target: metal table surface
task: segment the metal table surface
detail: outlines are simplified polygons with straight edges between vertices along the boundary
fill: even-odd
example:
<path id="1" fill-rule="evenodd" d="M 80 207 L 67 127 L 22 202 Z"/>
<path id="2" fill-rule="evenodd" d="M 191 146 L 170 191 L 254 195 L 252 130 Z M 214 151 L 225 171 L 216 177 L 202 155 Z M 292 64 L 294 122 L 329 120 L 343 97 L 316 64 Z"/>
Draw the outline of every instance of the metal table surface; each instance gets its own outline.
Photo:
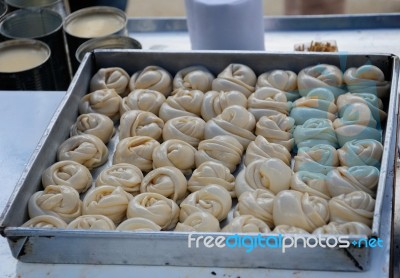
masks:
<path id="1" fill-rule="evenodd" d="M 176 267 L 120 266 L 31 264 L 19 262 L 12 257 L 5 239 L 0 237 L 0 277 L 108 277 L 112 275 L 127 276 L 165 277 L 167 272 L 170 277 L 322 277 L 390 277 L 390 246 L 386 244 L 383 248 L 372 250 L 370 271 L 358 273 L 328 272 L 317 272 L 290 270 L 246 269 Z M 350 21 L 348 17 L 300 18 L 283 19 L 279 18 L 266 19 L 265 43 L 267 51 L 290 51 L 295 43 L 321 39 L 325 40 L 336 39 L 340 50 L 344 53 L 353 51 L 395 53 L 400 56 L 400 14 L 381 17 L 354 17 Z M 2 211 L 17 181 L 63 96 L 65 92 L 0 92 L 0 176 L 2 180 L 2 193 L 0 197 L 0 211 Z M 184 19 L 130 19 L 128 27 L 131 35 L 140 41 L 145 49 L 176 50 L 190 50 L 190 42 Z M 391 237 L 392 197 L 393 192 L 389 189 L 385 195 L 386 204 L 383 209 L 382 240 L 387 240 Z M 394 224 L 395 236 L 395 255 L 399 253 L 398 248 L 399 228 Z M 394 276 L 399 274 L 398 256 L 394 256 Z M 394 218 L 398 220 L 399 215 L 395 214 Z M 315 25 L 315 19 L 319 24 Z"/>

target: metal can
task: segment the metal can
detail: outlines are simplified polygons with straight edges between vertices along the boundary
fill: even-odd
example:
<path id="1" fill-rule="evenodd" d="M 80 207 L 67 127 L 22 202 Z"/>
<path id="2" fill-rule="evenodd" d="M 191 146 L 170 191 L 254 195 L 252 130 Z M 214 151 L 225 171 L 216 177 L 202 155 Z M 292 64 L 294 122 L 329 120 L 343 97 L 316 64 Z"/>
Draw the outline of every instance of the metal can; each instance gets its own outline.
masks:
<path id="1" fill-rule="evenodd" d="M 75 55 L 78 62 L 81 62 L 85 54 L 92 51 L 96 49 L 142 49 L 141 43 L 135 39 L 130 37 L 117 35 L 110 36 L 99 38 L 91 39 L 80 45 Z"/>
<path id="2" fill-rule="evenodd" d="M 50 63 L 51 50 L 46 44 L 38 40 L 24 39 L 18 39 L 16 40 L 11 40 L 0 43 L 0 90 L 55 90 L 55 85 L 51 76 L 52 73 Z"/>
<path id="3" fill-rule="evenodd" d="M 20 9 L 7 14 L 0 23 L 0 34 L 3 38 L 3 40 L 10 39 L 23 38 L 36 39 L 44 42 L 50 47 L 52 54 L 50 61 L 53 72 L 53 78 L 55 82 L 57 90 L 66 90 L 68 87 L 71 80 L 71 76 L 69 68 L 68 59 L 66 49 L 65 38 L 62 27 L 63 19 L 58 13 L 47 9 Z"/>
<path id="4" fill-rule="evenodd" d="M 8 6 L 11 11 L 18 10 L 16 9 L 33 8 L 46 8 L 54 11 L 59 13 L 63 18 L 67 16 L 67 11 L 66 6 L 64 0 L 5 0 L 5 2 Z"/>
<path id="5" fill-rule="evenodd" d="M 75 54 L 80 45 L 92 38 L 104 37 L 115 34 L 122 35 L 127 35 L 127 31 L 126 27 L 127 21 L 127 15 L 121 10 L 116 8 L 104 6 L 98 6 L 96 7 L 92 7 L 81 9 L 69 15 L 64 21 L 64 30 L 66 35 L 70 58 L 73 71 L 75 72 L 79 65 L 79 62 L 75 59 Z"/>

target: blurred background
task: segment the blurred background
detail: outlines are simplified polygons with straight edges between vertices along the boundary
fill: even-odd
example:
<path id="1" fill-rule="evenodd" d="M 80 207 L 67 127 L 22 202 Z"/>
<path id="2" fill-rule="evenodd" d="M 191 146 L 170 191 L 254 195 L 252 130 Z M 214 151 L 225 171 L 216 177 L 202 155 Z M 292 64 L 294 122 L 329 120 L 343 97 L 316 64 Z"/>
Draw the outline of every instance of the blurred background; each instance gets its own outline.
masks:
<path id="1" fill-rule="evenodd" d="M 292 14 L 321 14 L 344 13 L 348 14 L 363 13 L 387 13 L 400 12 L 400 0 L 264 0 L 264 14 L 276 16 Z M 129 17 L 160 17 L 181 16 L 185 16 L 184 0 L 128 0 L 127 8 L 126 10 Z"/>

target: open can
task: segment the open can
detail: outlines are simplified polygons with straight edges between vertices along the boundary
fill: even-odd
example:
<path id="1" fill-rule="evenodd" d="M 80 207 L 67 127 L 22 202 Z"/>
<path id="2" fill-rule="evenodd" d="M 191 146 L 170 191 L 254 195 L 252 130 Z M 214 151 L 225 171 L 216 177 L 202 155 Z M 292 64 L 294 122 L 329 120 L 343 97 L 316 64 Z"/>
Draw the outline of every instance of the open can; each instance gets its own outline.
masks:
<path id="1" fill-rule="evenodd" d="M 11 40 L 0 43 L 0 90 L 55 90 L 55 85 L 52 76 L 52 72 L 50 62 L 51 51 L 47 44 L 37 40 L 25 39 L 18 39 L 16 40 Z"/>
<path id="2" fill-rule="evenodd" d="M 63 24 L 66 35 L 72 69 L 74 73 L 79 66 L 79 63 L 75 56 L 75 54 L 80 45 L 93 38 L 105 37 L 114 34 L 123 35 L 127 35 L 127 31 L 126 27 L 127 21 L 127 15 L 121 10 L 116 8 L 104 6 L 99 6 L 95 7 L 92 7 L 81 9 L 71 14 L 65 19 Z"/>

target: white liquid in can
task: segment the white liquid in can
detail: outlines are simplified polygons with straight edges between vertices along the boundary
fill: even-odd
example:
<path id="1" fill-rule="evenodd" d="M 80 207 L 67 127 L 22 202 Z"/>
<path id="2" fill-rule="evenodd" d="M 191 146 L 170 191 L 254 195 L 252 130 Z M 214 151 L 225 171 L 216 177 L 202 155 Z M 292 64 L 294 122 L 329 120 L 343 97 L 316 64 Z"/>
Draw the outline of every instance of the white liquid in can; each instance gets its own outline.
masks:
<path id="1" fill-rule="evenodd" d="M 48 51 L 36 47 L 22 46 L 14 46 L 5 48 L 0 51 L 0 72 L 7 73 L 19 72 L 31 69 L 36 67 L 40 65 L 46 61 L 49 55 Z"/>
<path id="2" fill-rule="evenodd" d="M 93 14 L 83 15 L 76 18 L 69 22 L 66 27 L 66 31 L 70 34 L 77 37 L 86 38 L 91 38 L 105 36 L 115 33 L 124 28 L 124 20 L 120 17 L 116 15 L 110 14 L 101 13 L 99 14 Z"/>

